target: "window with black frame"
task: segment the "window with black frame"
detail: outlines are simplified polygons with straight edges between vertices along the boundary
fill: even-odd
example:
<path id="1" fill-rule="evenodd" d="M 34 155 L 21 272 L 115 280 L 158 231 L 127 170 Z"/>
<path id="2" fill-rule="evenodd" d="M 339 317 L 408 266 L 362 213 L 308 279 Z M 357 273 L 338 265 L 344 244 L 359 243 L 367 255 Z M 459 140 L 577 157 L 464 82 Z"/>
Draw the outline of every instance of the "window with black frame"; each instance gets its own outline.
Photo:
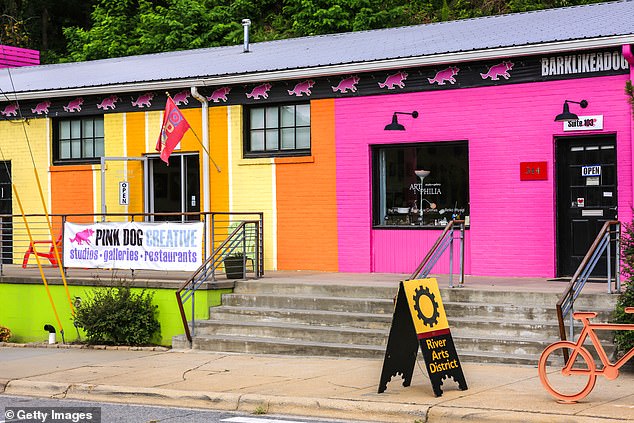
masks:
<path id="1" fill-rule="evenodd" d="M 406 227 L 410 228 L 431 227 L 436 228 L 445 226 L 451 219 L 465 219 L 468 223 L 469 211 L 469 180 L 468 145 L 466 141 L 454 141 L 438 143 L 423 143 L 393 146 L 377 146 L 373 148 L 373 224 L 377 227 Z"/>
<path id="2" fill-rule="evenodd" d="M 245 156 L 260 157 L 294 155 L 309 155 L 311 146 L 310 127 L 310 103 L 300 104 L 270 105 L 262 107 L 250 107 L 246 109 L 247 129 Z"/>
<path id="3" fill-rule="evenodd" d="M 53 133 L 53 147 L 54 162 L 58 163 L 96 163 L 104 154 L 104 121 L 103 116 L 93 116 L 71 119 L 60 119 L 55 121 Z"/>

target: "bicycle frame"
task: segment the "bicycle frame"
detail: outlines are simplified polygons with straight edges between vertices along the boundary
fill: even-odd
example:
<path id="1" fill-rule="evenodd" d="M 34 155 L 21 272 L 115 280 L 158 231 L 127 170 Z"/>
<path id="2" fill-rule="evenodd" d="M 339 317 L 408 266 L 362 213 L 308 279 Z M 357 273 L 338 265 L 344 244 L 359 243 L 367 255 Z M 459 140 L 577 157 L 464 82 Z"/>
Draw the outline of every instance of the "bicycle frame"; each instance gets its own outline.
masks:
<path id="1" fill-rule="evenodd" d="M 603 369 L 599 369 L 595 366 L 590 370 L 595 374 L 604 375 L 607 379 L 612 380 L 618 377 L 618 369 L 624 365 L 630 358 L 634 357 L 634 348 L 627 352 L 624 356 L 614 363 L 611 363 L 595 331 L 596 330 L 634 330 L 634 324 L 590 323 L 589 316 L 584 313 L 578 313 L 584 315 L 578 317 L 584 326 L 575 345 L 576 347 L 563 370 L 564 374 L 587 373 L 589 370 L 572 369 L 572 368 L 579 353 L 579 349 L 583 347 L 587 338 L 589 338 L 596 350 L 600 360 L 604 365 Z"/>

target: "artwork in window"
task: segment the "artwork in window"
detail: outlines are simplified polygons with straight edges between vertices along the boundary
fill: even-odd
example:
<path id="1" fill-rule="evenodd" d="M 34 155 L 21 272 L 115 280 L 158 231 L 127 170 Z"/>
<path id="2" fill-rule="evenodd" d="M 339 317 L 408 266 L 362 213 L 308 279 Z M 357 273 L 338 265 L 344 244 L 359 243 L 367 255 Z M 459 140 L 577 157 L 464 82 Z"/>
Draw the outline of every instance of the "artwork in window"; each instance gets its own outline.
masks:
<path id="1" fill-rule="evenodd" d="M 381 146 L 373 148 L 373 222 L 375 226 L 429 227 L 444 227 L 451 219 L 463 219 L 469 215 L 469 192 L 468 145 L 466 141 L 459 142 L 424 143 L 394 146 Z"/>

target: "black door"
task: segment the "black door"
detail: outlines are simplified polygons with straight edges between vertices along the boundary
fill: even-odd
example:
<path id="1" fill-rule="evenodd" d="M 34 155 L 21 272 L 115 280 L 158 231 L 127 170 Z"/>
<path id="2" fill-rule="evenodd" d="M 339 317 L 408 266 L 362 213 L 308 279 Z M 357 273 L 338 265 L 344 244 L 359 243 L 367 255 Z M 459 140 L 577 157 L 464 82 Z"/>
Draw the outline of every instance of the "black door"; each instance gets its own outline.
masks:
<path id="1" fill-rule="evenodd" d="M 2 263 L 7 264 L 12 263 L 12 254 L 13 250 L 12 241 L 13 236 L 12 229 L 12 195 L 11 172 L 11 161 L 0 161 L 0 251 Z"/>
<path id="2" fill-rule="evenodd" d="M 587 136 L 585 137 L 564 137 L 556 139 L 557 161 L 557 223 L 558 227 L 557 252 L 557 266 L 558 276 L 570 276 L 575 272 L 606 220 L 617 220 L 616 148 L 615 136 Z M 605 277 L 607 273 L 607 262 L 605 253 L 594 269 L 593 276 Z"/>
<path id="3" fill-rule="evenodd" d="M 150 181 L 151 209 L 155 213 L 169 213 L 200 212 L 200 179 L 198 155 L 173 155 L 169 157 L 169 166 L 158 158 L 150 160 Z M 169 216 L 154 216 L 155 221 L 165 220 L 176 221 L 181 217 Z M 198 216 L 189 216 L 184 220 L 199 220 Z"/>

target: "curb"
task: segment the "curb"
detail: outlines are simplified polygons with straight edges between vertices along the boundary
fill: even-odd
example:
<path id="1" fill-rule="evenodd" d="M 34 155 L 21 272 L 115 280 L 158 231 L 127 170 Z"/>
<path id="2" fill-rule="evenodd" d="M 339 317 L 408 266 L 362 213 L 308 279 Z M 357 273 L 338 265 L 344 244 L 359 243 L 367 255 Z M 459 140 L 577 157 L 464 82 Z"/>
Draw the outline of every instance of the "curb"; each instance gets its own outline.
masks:
<path id="1" fill-rule="evenodd" d="M 156 351 L 165 352 L 172 349 L 168 347 L 158 346 L 121 346 L 101 345 L 79 344 L 50 344 L 42 342 L 24 343 L 0 342 L 0 347 L 25 348 L 41 348 L 64 349 L 79 349 L 102 350 L 115 350 L 138 351 Z"/>
<path id="2" fill-rule="evenodd" d="M 400 423 L 410 423 L 418 419 L 424 419 L 429 409 L 428 405 L 419 405 L 383 402 L 277 396 L 267 396 L 256 394 L 247 394 L 187 391 L 159 388 L 129 387 L 109 385 L 72 384 L 23 380 L 15 380 L 6 383 L 4 395 L 42 397 L 91 401 L 97 401 L 175 407 L 184 407 L 253 413 L 257 410 L 262 410 L 267 414 L 282 414 L 351 420 L 363 420 L 367 419 Z"/>
<path id="3" fill-rule="evenodd" d="M 395 423 L 465 421 L 503 423 L 524 423 L 528 421 L 534 423 L 568 422 L 573 423 L 603 423 L 625 421 L 621 419 L 574 414 L 568 414 L 541 412 L 528 412 L 524 410 L 502 410 L 454 406 L 411 404 L 357 400 L 303 397 L 269 396 L 258 394 L 248 394 L 176 390 L 172 389 L 105 385 L 77 384 L 23 380 L 12 380 L 0 379 L 0 393 L 8 395 L 80 400 L 93 402 L 97 401 L 172 407 L 181 407 L 228 411 L 238 411 L 254 415 L 257 409 L 265 414 L 283 414 L 347 420 L 368 420 Z"/>
<path id="4" fill-rule="evenodd" d="M 439 406 L 430 407 L 426 422 L 468 421 L 479 422 L 504 423 L 555 423 L 610 423 L 631 421 L 628 419 L 623 419 L 591 416 L 576 414 L 567 414 L 540 412 L 521 410 L 507 410 L 485 409 Z"/>

